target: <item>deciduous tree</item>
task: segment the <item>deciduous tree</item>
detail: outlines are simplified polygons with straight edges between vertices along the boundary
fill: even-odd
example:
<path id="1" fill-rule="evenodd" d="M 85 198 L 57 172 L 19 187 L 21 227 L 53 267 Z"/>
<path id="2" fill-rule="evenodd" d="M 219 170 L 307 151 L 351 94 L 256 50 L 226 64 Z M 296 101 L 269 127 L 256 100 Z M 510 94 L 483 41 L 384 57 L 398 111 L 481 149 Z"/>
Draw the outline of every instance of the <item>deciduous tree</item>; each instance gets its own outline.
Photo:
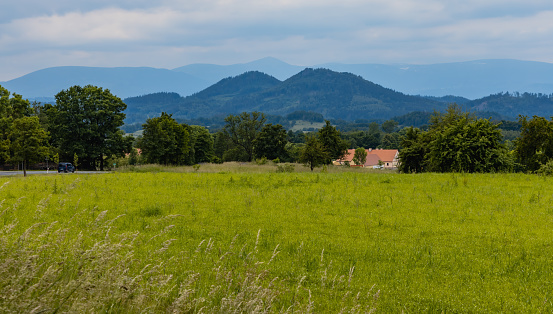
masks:
<path id="1" fill-rule="evenodd" d="M 188 128 L 184 125 L 180 124 L 172 118 L 172 115 L 162 112 L 160 117 L 148 119 L 143 126 L 143 137 L 139 140 L 138 147 L 142 149 L 142 153 L 147 163 L 157 163 L 167 165 L 180 165 L 189 163 L 190 139 Z"/>
<path id="2" fill-rule="evenodd" d="M 120 158 L 130 151 L 132 139 L 123 137 L 124 133 L 118 129 L 123 123 L 125 116 L 123 112 L 126 108 L 126 104 L 118 97 L 114 96 L 109 90 L 90 85 L 84 87 L 74 86 L 60 92 L 55 96 L 57 104 L 45 106 L 47 115 L 49 119 L 49 128 L 52 138 L 51 143 L 60 150 L 60 158 L 70 161 L 74 154 L 78 154 L 82 168 L 93 169 L 98 164 L 102 171 L 104 167 L 104 157 L 114 155 Z"/>
<path id="3" fill-rule="evenodd" d="M 340 137 L 340 133 L 335 127 L 330 124 L 330 121 L 326 120 L 325 126 L 318 131 L 318 138 L 320 142 L 323 146 L 326 152 L 327 159 L 325 163 L 330 164 L 333 159 L 340 159 L 346 154 L 349 144 Z"/>
<path id="4" fill-rule="evenodd" d="M 11 160 L 23 163 L 24 176 L 26 176 L 27 164 L 41 161 L 44 157 L 48 156 L 48 133 L 44 130 L 40 124 L 38 117 L 34 117 L 24 117 L 14 120 L 14 125 L 12 137 L 13 139 L 13 150 L 14 154 Z"/>
<path id="5" fill-rule="evenodd" d="M 514 151 L 518 162 L 524 170 L 531 171 L 536 171 L 543 165 L 547 164 L 547 162 L 553 159 L 553 120 L 549 121 L 542 117 L 535 116 L 529 120 L 524 116 L 519 117 L 519 123 L 522 124 L 520 137 L 515 140 L 515 149 Z"/>
<path id="6" fill-rule="evenodd" d="M 277 158 L 284 160 L 287 156 L 285 148 L 286 144 L 288 143 L 286 130 L 279 124 L 274 125 L 272 124 L 266 124 L 262 129 L 254 141 L 254 155 L 258 158 L 265 157 L 270 160 L 273 160 Z"/>
<path id="7" fill-rule="evenodd" d="M 502 137 L 497 125 L 493 124 L 489 119 L 477 119 L 461 111 L 457 105 L 450 105 L 445 114 L 435 113 L 432 118 L 429 131 L 423 132 L 417 129 L 409 129 L 402 138 L 403 149 L 400 153 L 400 171 L 405 172 L 433 171 L 440 172 L 486 172 L 507 171 L 512 169 L 512 160 L 501 141 Z"/>
<path id="8" fill-rule="evenodd" d="M 237 146 L 244 151 L 248 159 L 247 161 L 252 161 L 254 156 L 254 141 L 265 124 L 266 119 L 263 113 L 257 112 L 248 113 L 244 112 L 238 116 L 230 115 L 225 119 L 226 124 L 223 130 L 227 137 Z"/>
<path id="9" fill-rule="evenodd" d="M 305 145 L 302 147 L 299 159 L 300 162 L 305 164 L 310 167 L 311 171 L 313 171 L 315 167 L 325 164 L 328 160 L 329 156 L 323 144 L 318 137 L 313 136 L 309 136 L 306 141 Z"/>
<path id="10" fill-rule="evenodd" d="M 21 95 L 15 94 L 12 95 L 8 90 L 0 86 L 0 165 L 11 161 L 14 153 L 13 148 L 14 121 L 21 118 L 30 116 L 32 113 L 32 109 L 28 100 L 24 100 Z"/>

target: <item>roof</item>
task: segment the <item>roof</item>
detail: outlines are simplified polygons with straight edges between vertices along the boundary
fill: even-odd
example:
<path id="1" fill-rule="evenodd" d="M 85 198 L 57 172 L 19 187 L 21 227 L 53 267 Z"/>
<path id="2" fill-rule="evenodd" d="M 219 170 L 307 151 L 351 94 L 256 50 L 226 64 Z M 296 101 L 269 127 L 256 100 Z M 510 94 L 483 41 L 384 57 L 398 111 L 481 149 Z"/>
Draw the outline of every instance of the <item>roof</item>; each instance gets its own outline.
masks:
<path id="1" fill-rule="evenodd" d="M 367 155 L 366 161 L 364 165 L 369 166 L 378 165 L 378 161 L 380 160 L 383 162 L 393 162 L 396 157 L 398 153 L 398 149 L 366 149 Z M 352 162 L 355 151 L 355 149 L 348 149 L 347 154 L 341 159 L 338 161 L 345 162 Z"/>

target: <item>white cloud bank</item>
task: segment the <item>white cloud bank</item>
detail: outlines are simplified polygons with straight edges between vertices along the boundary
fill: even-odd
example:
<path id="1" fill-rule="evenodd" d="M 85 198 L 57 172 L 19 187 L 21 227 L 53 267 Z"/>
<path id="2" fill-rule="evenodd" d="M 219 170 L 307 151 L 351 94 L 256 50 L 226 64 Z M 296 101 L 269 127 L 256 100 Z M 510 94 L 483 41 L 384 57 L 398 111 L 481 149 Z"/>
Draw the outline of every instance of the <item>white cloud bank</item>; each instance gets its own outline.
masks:
<path id="1" fill-rule="evenodd" d="M 42 1 L 22 0 L 8 4 L 0 19 L 0 74 L 0 80 L 7 80 L 44 67 L 64 65 L 115 66 L 149 66 L 171 68 L 197 62 L 225 64 L 249 61 L 267 56 L 273 56 L 294 64 L 309 65 L 326 62 L 367 63 L 428 63 L 469 60 L 487 58 L 509 58 L 553 62 L 553 2 L 538 0 L 448 0 L 444 1 L 432 0 L 291 0 L 262 1 L 246 0 L 193 0 L 185 1 L 169 0 L 153 2 L 124 0 L 96 1 L 91 6 L 90 1 L 75 1 L 63 0 L 46 3 Z"/>

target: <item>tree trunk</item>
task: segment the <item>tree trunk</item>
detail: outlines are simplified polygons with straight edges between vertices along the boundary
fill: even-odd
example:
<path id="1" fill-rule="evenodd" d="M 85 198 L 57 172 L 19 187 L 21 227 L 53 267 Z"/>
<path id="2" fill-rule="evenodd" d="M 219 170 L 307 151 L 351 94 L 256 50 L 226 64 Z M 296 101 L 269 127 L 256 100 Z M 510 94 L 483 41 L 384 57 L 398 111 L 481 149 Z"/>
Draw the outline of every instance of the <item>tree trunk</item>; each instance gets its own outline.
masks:
<path id="1" fill-rule="evenodd" d="M 26 171 L 26 160 L 24 160 L 23 163 L 23 168 L 24 176 L 25 178 L 27 174 Z"/>

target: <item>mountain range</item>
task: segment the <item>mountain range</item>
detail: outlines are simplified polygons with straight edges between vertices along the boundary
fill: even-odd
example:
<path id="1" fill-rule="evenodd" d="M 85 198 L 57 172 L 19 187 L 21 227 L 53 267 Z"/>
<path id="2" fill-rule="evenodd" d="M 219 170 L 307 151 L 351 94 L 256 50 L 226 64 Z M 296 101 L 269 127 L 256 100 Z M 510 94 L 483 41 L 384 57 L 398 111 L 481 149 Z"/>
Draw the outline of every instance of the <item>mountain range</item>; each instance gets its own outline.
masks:
<path id="1" fill-rule="evenodd" d="M 249 71 L 257 71 L 265 73 L 281 81 L 287 80 L 307 67 L 292 65 L 269 57 L 248 63 L 228 65 L 200 64 L 192 64 L 173 69 L 160 69 L 144 67 L 137 68 L 129 67 L 108 68 L 69 66 L 43 69 L 6 82 L 0 82 L 0 85 L 29 99 L 50 100 L 60 91 L 75 85 L 85 85 L 90 84 L 106 88 L 119 97 L 125 98 L 161 92 L 175 92 L 182 96 L 188 96 L 201 91 L 225 78 L 236 76 Z M 476 61 L 424 65 L 402 64 L 391 65 L 377 64 L 344 64 L 334 63 L 311 65 L 310 68 L 323 68 L 339 72 L 348 72 L 380 85 L 406 94 L 432 96 L 456 95 L 471 99 L 475 99 L 502 92 L 525 92 L 550 94 L 553 90 L 553 63 L 512 60 L 478 60 Z"/>
<path id="2" fill-rule="evenodd" d="M 177 119 L 191 119 L 240 113 L 246 111 L 258 111 L 271 115 L 284 115 L 297 111 L 307 111 L 321 113 L 325 118 L 350 120 L 361 119 L 384 119 L 414 111 L 424 111 L 441 110 L 447 107 L 446 103 L 421 97 L 406 95 L 381 86 L 350 73 L 340 73 L 325 69 L 313 69 L 307 68 L 286 80 L 282 81 L 261 72 L 252 71 L 233 77 L 224 79 L 202 91 L 187 97 L 181 97 L 175 93 L 160 93 L 124 99 L 128 107 L 126 123 L 141 122 L 147 117 L 158 116 L 162 110 L 172 114 Z"/>

